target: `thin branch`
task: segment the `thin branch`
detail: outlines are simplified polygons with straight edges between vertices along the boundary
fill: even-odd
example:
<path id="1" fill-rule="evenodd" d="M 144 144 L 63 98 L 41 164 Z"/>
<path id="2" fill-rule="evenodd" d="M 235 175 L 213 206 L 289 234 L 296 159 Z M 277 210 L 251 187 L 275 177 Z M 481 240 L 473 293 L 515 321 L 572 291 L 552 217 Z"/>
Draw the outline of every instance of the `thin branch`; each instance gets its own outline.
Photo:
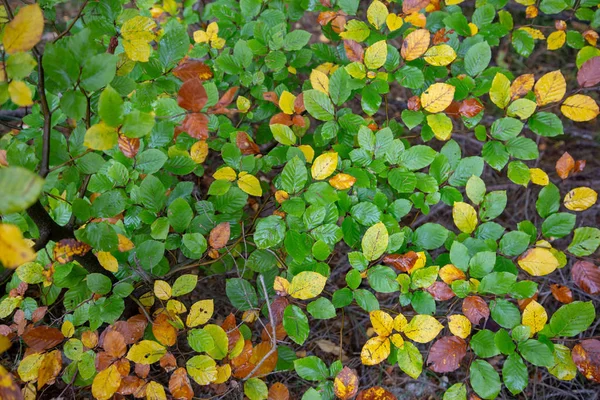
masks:
<path id="1" fill-rule="evenodd" d="M 82 15 L 84 9 L 88 3 L 89 0 L 85 0 L 77 15 L 71 22 L 68 26 L 66 30 L 64 31 L 54 39 L 54 43 L 60 39 L 69 33 L 72 28 Z"/>

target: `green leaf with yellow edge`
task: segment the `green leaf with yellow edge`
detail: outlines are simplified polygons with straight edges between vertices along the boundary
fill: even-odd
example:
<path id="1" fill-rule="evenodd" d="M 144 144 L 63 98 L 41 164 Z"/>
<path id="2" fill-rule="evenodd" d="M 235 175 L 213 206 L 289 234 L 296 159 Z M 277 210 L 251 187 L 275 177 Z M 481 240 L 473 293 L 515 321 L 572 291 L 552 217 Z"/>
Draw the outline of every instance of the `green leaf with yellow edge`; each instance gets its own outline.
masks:
<path id="1" fill-rule="evenodd" d="M 435 136 L 438 140 L 444 141 L 449 140 L 452 134 L 453 125 L 451 119 L 445 114 L 440 113 L 438 114 L 427 115 L 427 123 L 433 132 Z"/>
<path id="2" fill-rule="evenodd" d="M 2 196 L 0 196 L 0 214 L 4 215 L 24 211 L 35 203 L 42 191 L 44 183 L 44 179 L 37 174 L 23 167 L 17 166 L 13 166 L 0 169 L 0 188 L 2 188 Z"/>
<path id="3" fill-rule="evenodd" d="M 386 250 L 388 245 L 389 235 L 385 226 L 381 221 L 368 229 L 363 237 L 361 244 L 363 254 L 369 262 L 375 260 L 381 256 Z"/>
<path id="4" fill-rule="evenodd" d="M 159 361 L 166 352 L 166 348 L 157 342 L 150 340 L 142 340 L 131 347 L 128 352 L 126 358 L 136 363 L 147 365 L 149 365 Z"/>
<path id="5" fill-rule="evenodd" d="M 427 343 L 433 340 L 439 333 L 443 329 L 443 325 L 436 320 L 435 318 L 429 315 L 420 315 L 422 314 L 414 316 L 402 332 L 410 339 L 419 343 Z"/>
<path id="6" fill-rule="evenodd" d="M 512 117 L 516 116 L 523 120 L 529 118 L 535 111 L 537 107 L 536 103 L 528 99 L 522 98 L 523 99 L 518 99 L 513 102 L 508 106 L 507 113 L 508 117 Z"/>
<path id="7" fill-rule="evenodd" d="M 327 278 L 319 273 L 311 271 L 304 271 L 301 272 L 293 278 L 288 289 L 288 294 L 293 297 L 298 299 L 305 300 L 317 297 L 323 290 L 327 281 Z"/>
<path id="8" fill-rule="evenodd" d="M 455 202 L 453 206 L 452 214 L 455 225 L 463 232 L 469 234 L 473 232 L 477 226 L 477 214 L 475 209 L 469 204 L 462 202 Z"/>

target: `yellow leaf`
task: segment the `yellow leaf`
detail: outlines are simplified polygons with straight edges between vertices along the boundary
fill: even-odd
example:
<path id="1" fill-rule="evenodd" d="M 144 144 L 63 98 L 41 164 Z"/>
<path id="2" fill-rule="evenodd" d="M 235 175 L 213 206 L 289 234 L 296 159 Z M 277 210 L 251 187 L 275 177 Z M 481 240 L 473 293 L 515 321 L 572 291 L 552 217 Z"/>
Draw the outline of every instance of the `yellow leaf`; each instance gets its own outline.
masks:
<path id="1" fill-rule="evenodd" d="M 118 136 L 115 128 L 107 126 L 104 122 L 101 122 L 92 126 L 86 131 L 83 145 L 94 150 L 110 150 L 118 143 Z"/>
<path id="2" fill-rule="evenodd" d="M 309 145 L 301 145 L 297 148 L 300 149 L 304 155 L 306 160 L 308 163 L 312 163 L 314 156 L 315 153 L 313 148 Z"/>
<path id="3" fill-rule="evenodd" d="M 391 350 L 390 341 L 387 337 L 376 336 L 368 340 L 364 345 L 361 351 L 361 360 L 364 365 L 374 365 L 378 364 L 387 359 L 389 355 Z"/>
<path id="4" fill-rule="evenodd" d="M 330 185 L 339 190 L 343 190 L 348 189 L 354 185 L 356 181 L 356 178 L 350 175 L 342 173 L 339 173 L 329 180 Z"/>
<path id="5" fill-rule="evenodd" d="M 379 310 L 374 310 L 369 313 L 370 319 L 373 329 L 377 334 L 377 335 L 386 337 L 391 335 L 392 331 L 394 327 L 394 319 L 387 313 L 383 311 Z"/>
<path id="6" fill-rule="evenodd" d="M 430 43 L 430 32 L 425 29 L 419 29 L 414 31 L 407 35 L 402 44 L 401 49 L 401 55 L 405 61 L 411 61 L 418 58 L 425 53 Z"/>
<path id="7" fill-rule="evenodd" d="M 160 384 L 154 381 L 150 381 L 146 386 L 146 399 L 149 400 L 166 400 L 166 394 L 163 386 Z"/>
<path id="8" fill-rule="evenodd" d="M 121 234 L 117 234 L 118 240 L 118 250 L 121 252 L 126 252 L 134 248 L 134 244 L 130 239 L 125 236 Z"/>
<path id="9" fill-rule="evenodd" d="M 212 383 L 217 384 L 225 383 L 231 376 L 231 366 L 228 364 L 226 364 L 221 366 L 217 366 L 217 376 L 214 382 Z"/>
<path id="10" fill-rule="evenodd" d="M 405 16 L 405 22 L 409 23 L 416 27 L 423 28 L 426 26 L 426 21 L 427 23 L 426 17 L 425 15 L 418 12 L 414 12 L 409 15 Z"/>
<path id="11" fill-rule="evenodd" d="M 403 314 L 398 314 L 394 319 L 394 330 L 401 332 L 403 331 L 408 323 L 407 319 L 406 318 Z"/>
<path id="12" fill-rule="evenodd" d="M 44 17 L 41 9 L 38 4 L 33 4 L 22 7 L 12 21 L 8 23 L 4 29 L 4 33 L 2 41 L 5 51 L 9 54 L 13 54 L 19 52 L 23 52 L 31 50 L 41 39 L 44 27 Z"/>
<path id="13" fill-rule="evenodd" d="M 517 260 L 520 267 L 531 275 L 536 276 L 543 276 L 551 273 L 559 266 L 559 262 L 549 249 L 537 247 L 527 251 Z"/>
<path id="14" fill-rule="evenodd" d="M 98 261 L 103 268 L 109 271 L 114 273 L 118 271 L 118 262 L 116 258 L 109 252 L 99 251 L 96 255 Z"/>
<path id="15" fill-rule="evenodd" d="M 600 112 L 599 107 L 595 100 L 586 95 L 577 94 L 567 98 L 561 106 L 561 112 L 568 118 L 577 122 L 584 122 L 589 121 L 597 117 Z"/>
<path id="16" fill-rule="evenodd" d="M 533 299 L 526 307 L 523 311 L 522 320 L 522 325 L 529 326 L 530 328 L 530 336 L 532 336 L 537 332 L 541 331 L 544 327 L 548 319 L 547 313 L 543 306 Z"/>
<path id="17" fill-rule="evenodd" d="M 525 31 L 530 34 L 534 40 L 535 39 L 544 40 L 545 38 L 544 34 L 539 30 L 534 28 L 528 27 L 522 27 L 518 29 Z"/>
<path id="18" fill-rule="evenodd" d="M 367 10 L 367 19 L 376 29 L 380 29 L 386 21 L 387 15 L 388 17 L 389 12 L 386 6 L 382 2 L 378 0 L 374 0 L 370 5 Z"/>
<path id="19" fill-rule="evenodd" d="M 424 55 L 425 61 L 430 64 L 436 66 L 445 66 L 453 62 L 456 58 L 456 54 L 453 48 L 446 44 L 442 44 L 431 47 L 427 50 Z"/>
<path id="20" fill-rule="evenodd" d="M 387 56 L 387 44 L 385 40 L 381 40 L 368 47 L 365 52 L 364 59 L 365 66 L 369 69 L 374 70 L 378 69 L 383 66 L 386 60 Z"/>
<path id="21" fill-rule="evenodd" d="M 186 322 L 187 327 L 193 327 L 204 324 L 209 321 L 212 316 L 214 312 L 214 301 L 210 299 L 198 301 L 191 306 L 190 311 L 187 317 Z"/>
<path id="22" fill-rule="evenodd" d="M 282 111 L 286 114 L 290 115 L 294 114 L 294 103 L 296 99 L 296 96 L 295 96 L 288 91 L 283 91 L 279 99 L 279 106 Z"/>
<path id="23" fill-rule="evenodd" d="M 191 358 L 187 361 L 186 366 L 187 371 L 190 376 L 200 385 L 207 385 L 215 381 L 218 377 L 218 373 L 216 363 L 213 359 L 208 356 L 204 355 L 199 355 Z"/>
<path id="24" fill-rule="evenodd" d="M 512 99 L 515 99 L 522 96 L 526 94 L 533 88 L 535 80 L 533 74 L 525 74 L 516 78 L 511 85 L 510 90 L 510 95 Z"/>
<path id="25" fill-rule="evenodd" d="M 74 326 L 72 322 L 68 320 L 65 320 L 62 325 L 61 328 L 61 332 L 64 336 L 68 338 L 72 337 L 75 331 L 75 330 Z"/>
<path id="26" fill-rule="evenodd" d="M 509 104 L 511 98 L 510 95 L 510 89 L 511 85 L 510 81 L 504 74 L 500 73 L 496 73 L 491 86 L 489 93 L 491 101 L 500 108 L 503 109 Z"/>
<path id="27" fill-rule="evenodd" d="M 385 252 L 388 246 L 389 235 L 385 225 L 381 222 L 379 222 L 367 229 L 362 239 L 362 252 L 369 262 L 378 258 Z"/>
<path id="28" fill-rule="evenodd" d="M 478 26 L 471 22 L 469 23 L 468 24 L 468 28 L 469 26 L 471 36 L 473 36 L 477 34 L 479 30 Z"/>
<path id="29" fill-rule="evenodd" d="M 193 32 L 193 38 L 196 43 L 208 43 L 210 40 L 210 38 L 206 31 L 202 30 L 198 30 Z"/>
<path id="30" fill-rule="evenodd" d="M 472 327 L 470 320 L 465 316 L 460 314 L 457 314 L 449 316 L 448 321 L 448 326 L 452 334 L 458 337 L 465 339 L 470 335 Z"/>
<path id="31" fill-rule="evenodd" d="M 396 14 L 390 13 L 386 18 L 386 24 L 388 28 L 390 31 L 394 31 L 398 29 L 403 26 L 403 21 L 401 17 L 400 16 Z"/>
<path id="32" fill-rule="evenodd" d="M 168 300 L 171 296 L 172 292 L 172 288 L 171 287 L 166 281 L 160 280 L 156 280 L 154 283 L 154 293 L 157 298 L 161 300 Z"/>
<path id="33" fill-rule="evenodd" d="M 12 102 L 19 106 L 24 107 L 29 106 L 33 104 L 32 95 L 30 88 L 23 82 L 18 80 L 14 80 L 8 84 L 8 91 Z"/>
<path id="34" fill-rule="evenodd" d="M 21 361 L 18 365 L 17 371 L 22 381 L 26 382 L 31 381 L 37 379 L 39 369 L 43 359 L 44 355 L 43 353 L 35 353 L 29 355 L 21 360 Z"/>
<path id="35" fill-rule="evenodd" d="M 158 361 L 162 358 L 166 352 L 166 348 L 157 342 L 150 340 L 142 340 L 131 347 L 128 352 L 126 358 L 136 363 L 147 365 L 152 364 Z"/>
<path id="36" fill-rule="evenodd" d="M 408 270 L 409 274 L 411 274 L 417 270 L 422 268 L 425 266 L 426 260 L 426 256 L 424 252 L 417 252 L 417 260 L 413 266 Z"/>
<path id="37" fill-rule="evenodd" d="M 437 321 L 434 317 L 427 315 L 416 315 L 405 328 L 403 332 L 409 339 L 419 343 L 427 343 L 433 340 L 443 328 L 442 324 Z"/>
<path id="38" fill-rule="evenodd" d="M 550 34 L 547 39 L 547 49 L 550 50 L 556 50 L 561 48 L 564 44 L 566 39 L 566 35 L 565 31 L 561 30 L 559 30 Z"/>
<path id="39" fill-rule="evenodd" d="M 398 348 L 402 349 L 404 346 L 404 341 L 403 337 L 399 334 L 395 333 L 396 334 L 392 334 L 390 337 L 391 342 Z"/>
<path id="40" fill-rule="evenodd" d="M 560 101 L 564 96 L 566 92 L 566 83 L 564 77 L 558 69 L 557 71 L 550 72 L 541 77 L 535 84 L 534 89 L 538 105 L 541 106 L 551 103 Z"/>
<path id="41" fill-rule="evenodd" d="M 122 381 L 122 377 L 118 369 L 116 364 L 111 364 L 109 367 L 99 372 L 94 378 L 92 385 L 92 395 L 98 400 L 108 400 L 113 396 L 118 389 Z"/>
<path id="42" fill-rule="evenodd" d="M 124 40 L 123 45 L 126 55 L 133 61 L 147 62 L 149 59 L 151 51 L 150 41 L 154 40 L 156 36 L 152 30 L 156 27 L 156 23 L 151 18 L 142 16 L 135 16 L 124 23 L 121 29 L 121 34 Z"/>
<path id="43" fill-rule="evenodd" d="M 451 264 L 447 264 L 439 270 L 439 275 L 443 282 L 447 284 L 451 284 L 454 280 L 465 280 L 466 277 L 463 271 Z"/>
<path id="44" fill-rule="evenodd" d="M 453 206 L 452 214 L 455 225 L 464 233 L 472 233 L 475 229 L 477 225 L 477 214 L 474 208 L 469 204 L 462 202 L 455 202 Z"/>
<path id="45" fill-rule="evenodd" d="M 236 179 L 237 175 L 234 169 L 230 167 L 225 167 L 220 169 L 219 169 L 213 174 L 213 178 L 217 180 L 226 180 L 232 182 Z"/>
<path id="46" fill-rule="evenodd" d="M 564 199 L 564 206 L 568 209 L 574 211 L 582 211 L 586 210 L 591 207 L 596 203 L 598 196 L 596 191 L 588 187 L 579 187 L 571 190 L 567 193 Z"/>
<path id="47" fill-rule="evenodd" d="M 455 87 L 445 83 L 435 83 L 429 87 L 426 91 L 421 94 L 421 103 L 424 109 L 432 113 L 440 112 L 446 109 L 451 103 L 454 97 Z"/>
<path id="48" fill-rule="evenodd" d="M 13 269 L 27 262 L 33 261 L 36 257 L 36 254 L 24 239 L 20 230 L 17 226 L 10 224 L 6 224 L 0 223 L 0 262 L 4 267 Z"/>
<path id="49" fill-rule="evenodd" d="M 173 299 L 169 299 L 166 306 L 166 309 L 171 312 L 177 314 L 181 314 L 186 312 L 187 310 L 186 306 L 181 302 L 177 300 Z"/>
<path id="50" fill-rule="evenodd" d="M 6 351 L 10 348 L 12 344 L 10 339 L 6 336 L 2 335 L 0 335 L 0 354 L 4 353 Z"/>
<path id="51" fill-rule="evenodd" d="M 313 69 L 310 75 L 310 81 L 313 88 L 322 92 L 329 95 L 329 80 L 328 76 L 324 73 L 316 69 Z"/>
<path id="52" fill-rule="evenodd" d="M 537 185 L 544 186 L 545 186 L 549 184 L 549 178 L 547 174 L 542 170 L 538 168 L 531 168 L 529 169 L 531 182 Z"/>
<path id="53" fill-rule="evenodd" d="M 240 176 L 237 183 L 238 187 L 243 191 L 248 194 L 255 196 L 262 196 L 262 189 L 260 185 L 260 181 L 254 176 L 250 174 L 246 174 L 242 175 L 240 172 Z"/>
<path id="54" fill-rule="evenodd" d="M 447 5 L 456 5 L 461 3 L 465 0 L 446 0 L 445 3 Z"/>
<path id="55" fill-rule="evenodd" d="M 320 294 L 323 290 L 327 281 L 327 278 L 319 273 L 311 271 L 303 271 L 296 275 L 292 280 L 288 289 L 289 295 L 295 298 L 303 300 L 314 298 Z"/>
<path id="56" fill-rule="evenodd" d="M 444 141 L 449 140 L 452 134 L 453 125 L 451 119 L 447 115 L 443 114 L 432 114 L 427 116 L 427 123 L 433 132 L 435 136 L 438 140 Z"/>
<path id="57" fill-rule="evenodd" d="M 313 179 L 318 180 L 322 180 L 328 177 L 336 170 L 338 162 L 338 154 L 335 152 L 330 152 L 319 155 L 315 160 L 311 168 L 311 172 Z"/>
<path id="58" fill-rule="evenodd" d="M 200 164 L 205 161 L 209 151 L 208 145 L 205 141 L 202 140 L 195 142 L 192 146 L 190 150 L 190 156 L 196 164 Z"/>
<path id="59" fill-rule="evenodd" d="M 273 287 L 276 292 L 281 295 L 288 295 L 289 291 L 290 282 L 286 279 L 283 277 L 279 276 L 275 277 L 275 278 Z"/>

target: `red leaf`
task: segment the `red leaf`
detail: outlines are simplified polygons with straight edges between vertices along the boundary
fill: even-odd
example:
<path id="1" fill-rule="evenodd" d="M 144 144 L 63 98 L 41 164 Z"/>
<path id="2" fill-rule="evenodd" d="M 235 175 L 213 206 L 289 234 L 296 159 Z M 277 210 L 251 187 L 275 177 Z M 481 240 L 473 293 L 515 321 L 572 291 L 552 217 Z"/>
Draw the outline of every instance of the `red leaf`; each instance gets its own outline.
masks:
<path id="1" fill-rule="evenodd" d="M 475 117 L 477 115 L 483 110 L 483 105 L 475 98 L 469 98 L 471 99 L 466 99 L 461 102 L 459 108 L 459 113 L 463 116 L 469 118 Z"/>
<path id="2" fill-rule="evenodd" d="M 230 222 L 222 222 L 212 229 L 209 236 L 209 242 L 210 246 L 216 249 L 220 249 L 224 247 L 229 240 L 230 236 Z"/>
<path id="3" fill-rule="evenodd" d="M 417 12 L 429 5 L 430 1 L 431 0 L 404 0 L 402 4 L 402 10 L 404 14 L 410 14 L 414 12 Z"/>
<path id="4" fill-rule="evenodd" d="M 300 115 L 294 115 L 292 119 L 292 125 L 297 126 L 302 128 L 305 127 L 305 122 L 304 118 Z"/>
<path id="5" fill-rule="evenodd" d="M 434 343 L 431 348 L 428 356 L 427 363 L 434 372 L 441 373 L 450 372 L 454 371 L 460 367 L 460 363 L 466 354 L 467 344 L 463 339 L 455 336 L 447 336 L 441 338 Z"/>
<path id="6" fill-rule="evenodd" d="M 206 140 L 208 137 L 208 118 L 205 114 L 195 113 L 187 114 L 181 126 L 182 131 L 195 138 L 201 140 Z"/>
<path id="7" fill-rule="evenodd" d="M 194 79 L 207 80 L 212 78 L 213 74 L 210 68 L 201 61 L 193 60 L 189 60 L 184 63 L 180 65 L 173 70 L 173 74 L 178 78 L 183 81 Z"/>
<path id="8" fill-rule="evenodd" d="M 51 348 L 61 343 L 65 338 L 61 331 L 52 327 L 42 325 L 27 330 L 22 337 L 25 343 L 34 350 L 41 351 Z"/>
<path id="9" fill-rule="evenodd" d="M 588 379 L 600 383 L 600 341 L 595 339 L 591 339 L 587 340 L 584 340 L 573 348 L 572 353 L 572 359 L 581 373 Z"/>
<path id="10" fill-rule="evenodd" d="M 567 179 L 573 170 L 575 166 L 575 161 L 571 155 L 566 151 L 559 159 L 556 163 L 555 168 L 558 175 L 562 180 Z"/>
<path id="11" fill-rule="evenodd" d="M 185 81 L 179 90 L 177 102 L 179 106 L 189 111 L 197 113 L 201 111 L 207 103 L 208 97 L 201 80 L 197 78 L 196 78 Z"/>
<path id="12" fill-rule="evenodd" d="M 451 103 L 444 111 L 447 115 L 451 117 L 456 119 L 460 118 L 460 103 L 455 101 L 452 101 Z"/>
<path id="13" fill-rule="evenodd" d="M 462 306 L 463 313 L 470 321 L 474 325 L 479 324 L 482 319 L 485 320 L 489 319 L 490 312 L 489 308 L 485 300 L 478 296 L 469 296 L 464 299 Z"/>
<path id="14" fill-rule="evenodd" d="M 169 383 L 169 390 L 172 395 L 175 399 L 182 399 L 189 400 L 193 398 L 194 393 L 189 379 L 185 368 L 177 368 L 173 373 L 170 378 Z"/>
<path id="15" fill-rule="evenodd" d="M 242 131 L 237 131 L 236 142 L 237 147 L 241 150 L 242 154 L 245 155 L 259 154 L 260 152 L 258 145 L 252 141 L 247 133 Z"/>
<path id="16" fill-rule="evenodd" d="M 572 280 L 582 289 L 589 294 L 595 295 L 600 293 L 600 269 L 592 263 L 587 261 L 578 261 L 573 266 L 571 270 Z"/>
<path id="17" fill-rule="evenodd" d="M 137 154 L 139 150 L 140 144 L 140 138 L 129 138 L 120 134 L 118 141 L 119 148 L 124 155 L 129 158 L 134 158 Z"/>
<path id="18" fill-rule="evenodd" d="M 390 254 L 383 257 L 383 263 L 396 269 L 403 272 L 408 272 L 415 264 L 418 259 L 417 253 L 413 251 L 410 251 L 404 254 Z"/>
<path id="19" fill-rule="evenodd" d="M 430 286 L 425 290 L 430 293 L 436 301 L 445 301 L 450 299 L 454 297 L 455 295 L 451 288 L 444 282 L 436 281 Z"/>
<path id="20" fill-rule="evenodd" d="M 552 284 L 550 287 L 553 297 L 558 301 L 565 304 L 571 303 L 573 300 L 573 296 L 571 291 L 568 287 L 556 284 Z"/>
<path id="21" fill-rule="evenodd" d="M 586 61 L 581 67 L 578 72 L 577 77 L 578 82 L 581 87 L 590 87 L 594 86 L 600 82 L 600 56 L 596 56 Z"/>

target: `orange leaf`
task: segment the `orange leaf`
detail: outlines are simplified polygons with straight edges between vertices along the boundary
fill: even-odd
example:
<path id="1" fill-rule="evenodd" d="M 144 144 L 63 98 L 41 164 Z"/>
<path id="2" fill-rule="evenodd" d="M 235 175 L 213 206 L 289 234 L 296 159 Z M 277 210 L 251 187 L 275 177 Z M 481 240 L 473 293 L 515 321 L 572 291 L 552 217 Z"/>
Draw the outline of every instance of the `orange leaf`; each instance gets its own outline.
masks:
<path id="1" fill-rule="evenodd" d="M 176 343 L 177 335 L 177 330 L 169 323 L 169 319 L 167 315 L 163 313 L 157 317 L 152 325 L 152 331 L 156 339 L 162 344 L 166 346 L 171 346 Z"/>
<path id="2" fill-rule="evenodd" d="M 140 144 L 140 138 L 129 138 L 123 135 L 119 135 L 118 144 L 119 148 L 124 155 L 129 158 L 134 158 L 137 154 L 139 150 Z"/>
<path id="3" fill-rule="evenodd" d="M 346 400 L 350 399 L 355 396 L 358 391 L 359 383 L 358 377 L 354 371 L 346 366 L 338 373 L 339 374 L 335 377 L 334 384 L 334 393 L 339 399 Z"/>
<path id="4" fill-rule="evenodd" d="M 287 387 L 283 383 L 277 382 L 276 382 L 269 388 L 268 395 L 268 400 L 289 400 L 289 391 Z"/>
<path id="5" fill-rule="evenodd" d="M 213 74 L 210 68 L 201 61 L 189 60 L 184 63 L 180 65 L 173 70 L 173 74 L 178 78 L 183 81 L 194 79 L 207 80 L 212 78 Z"/>
<path id="6" fill-rule="evenodd" d="M 209 236 L 209 242 L 210 246 L 216 249 L 220 249 L 224 247 L 229 240 L 230 236 L 230 222 L 222 222 L 212 229 Z"/>
<path id="7" fill-rule="evenodd" d="M 177 368 L 173 373 L 170 378 L 169 383 L 169 390 L 172 395 L 175 399 L 183 399 L 188 400 L 192 399 L 194 394 L 187 372 L 185 368 Z"/>
<path id="8" fill-rule="evenodd" d="M 600 341 L 595 339 L 587 339 L 589 340 L 584 340 L 575 346 L 572 351 L 572 358 L 578 369 L 587 379 L 600 383 Z"/>
<path id="9" fill-rule="evenodd" d="M 571 155 L 566 151 L 559 159 L 556 163 L 555 167 L 557 173 L 562 180 L 567 179 L 573 170 L 575 166 L 575 161 Z"/>
<path id="10" fill-rule="evenodd" d="M 115 358 L 119 358 L 125 355 L 127 349 L 124 337 L 121 333 L 117 331 L 112 330 L 107 332 L 104 336 L 103 343 L 103 347 L 106 352 L 111 356 Z"/>
<path id="11" fill-rule="evenodd" d="M 179 89 L 177 101 L 179 106 L 189 111 L 197 113 L 203 109 L 208 100 L 207 94 L 202 82 L 199 78 L 194 78 L 184 82 L 180 89 Z"/>

